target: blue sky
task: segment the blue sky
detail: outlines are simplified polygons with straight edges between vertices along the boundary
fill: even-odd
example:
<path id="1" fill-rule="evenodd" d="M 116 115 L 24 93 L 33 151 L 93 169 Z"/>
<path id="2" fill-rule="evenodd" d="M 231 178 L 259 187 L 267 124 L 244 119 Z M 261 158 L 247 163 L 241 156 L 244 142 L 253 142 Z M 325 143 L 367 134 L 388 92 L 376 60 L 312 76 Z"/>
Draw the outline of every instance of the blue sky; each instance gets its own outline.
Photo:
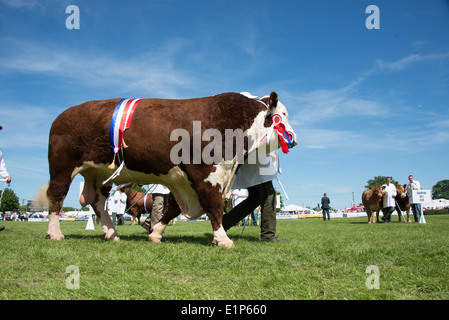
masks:
<path id="1" fill-rule="evenodd" d="M 352 193 L 358 204 L 367 180 L 379 175 L 390 175 L 401 183 L 406 183 L 409 174 L 413 174 L 427 190 L 440 180 L 448 179 L 449 119 L 449 1 L 433 0 L 428 1 L 406 0 L 387 1 L 333 0 L 183 1 L 74 1 L 0 0 L 0 124 L 5 128 L 0 133 L 0 146 L 13 181 L 11 187 L 22 200 L 32 199 L 36 190 L 49 180 L 47 157 L 49 129 L 53 120 L 66 108 L 90 100 L 123 97 L 189 98 L 213 95 L 224 92 L 250 92 L 261 97 L 275 90 L 290 113 L 290 122 L 299 137 L 299 145 L 281 157 L 282 174 L 280 178 L 290 199 L 284 203 L 315 207 L 324 192 L 329 194 L 333 208 L 351 207 Z M 381 29 L 368 30 L 364 22 L 370 15 L 364 12 L 368 5 L 378 5 Z M 66 7 L 73 4 L 80 9 L 80 29 L 66 29 Z M 83 177 L 77 177 L 64 204 L 79 208 L 78 189 Z"/>

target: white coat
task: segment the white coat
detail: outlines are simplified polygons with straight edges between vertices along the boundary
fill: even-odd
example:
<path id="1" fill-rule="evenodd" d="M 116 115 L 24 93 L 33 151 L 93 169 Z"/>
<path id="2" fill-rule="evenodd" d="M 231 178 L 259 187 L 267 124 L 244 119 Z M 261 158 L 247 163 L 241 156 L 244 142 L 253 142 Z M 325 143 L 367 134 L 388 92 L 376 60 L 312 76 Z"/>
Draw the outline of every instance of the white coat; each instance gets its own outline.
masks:
<path id="1" fill-rule="evenodd" d="M 381 187 L 385 187 L 385 189 L 383 191 L 383 208 L 390 207 L 395 207 L 395 197 L 397 194 L 396 187 L 394 184 L 390 183 L 389 185 L 385 184 Z"/>
<path id="2" fill-rule="evenodd" d="M 6 169 L 5 163 L 3 159 L 1 149 L 0 152 L 0 176 L 2 176 L 4 178 L 8 176 L 9 176 L 9 174 Z"/>
<path id="3" fill-rule="evenodd" d="M 126 198 L 127 200 L 126 194 L 121 192 L 117 190 L 109 197 L 108 202 L 108 207 L 110 212 L 113 213 L 120 214 L 124 214 L 124 213 L 126 206 Z"/>
<path id="4" fill-rule="evenodd" d="M 166 186 L 159 184 L 152 184 L 148 185 L 149 188 L 148 193 L 151 194 L 169 194 L 170 192 L 170 191 Z"/>
<path id="5" fill-rule="evenodd" d="M 248 193 L 246 189 L 236 189 L 231 192 L 232 201 L 232 206 L 234 207 L 236 206 L 246 199 Z"/>
<path id="6" fill-rule="evenodd" d="M 232 189 L 246 189 L 249 187 L 261 184 L 265 182 L 277 179 L 277 173 L 276 158 L 274 154 L 269 154 L 269 155 L 261 153 L 257 157 L 257 163 L 253 164 L 245 163 L 241 165 L 237 172 L 235 180 Z"/>

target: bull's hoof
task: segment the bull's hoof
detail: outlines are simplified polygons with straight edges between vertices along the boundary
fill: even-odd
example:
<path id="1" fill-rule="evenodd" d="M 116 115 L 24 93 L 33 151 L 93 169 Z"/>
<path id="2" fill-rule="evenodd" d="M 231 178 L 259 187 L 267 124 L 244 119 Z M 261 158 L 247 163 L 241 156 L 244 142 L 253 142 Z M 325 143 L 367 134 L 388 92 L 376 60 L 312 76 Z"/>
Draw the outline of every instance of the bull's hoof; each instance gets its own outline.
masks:
<path id="1" fill-rule="evenodd" d="M 160 243 L 161 241 L 162 236 L 160 235 L 156 235 L 150 234 L 148 238 L 149 241 L 153 243 Z"/>
<path id="2" fill-rule="evenodd" d="M 117 232 L 113 229 L 108 229 L 105 234 L 105 229 L 104 231 L 103 229 L 104 236 L 105 235 L 105 239 L 109 241 L 113 241 L 117 242 L 121 240 L 120 239 L 118 236 Z"/>
<path id="3" fill-rule="evenodd" d="M 214 239 L 212 243 L 212 245 L 217 246 L 229 248 L 234 248 L 235 246 L 232 240 L 228 239 L 219 241 L 218 239 Z"/>
<path id="4" fill-rule="evenodd" d="M 50 239 L 53 240 L 59 240 L 57 241 L 63 240 L 65 239 L 63 234 L 61 233 L 49 233 L 47 232 L 45 236 L 45 237 Z"/>

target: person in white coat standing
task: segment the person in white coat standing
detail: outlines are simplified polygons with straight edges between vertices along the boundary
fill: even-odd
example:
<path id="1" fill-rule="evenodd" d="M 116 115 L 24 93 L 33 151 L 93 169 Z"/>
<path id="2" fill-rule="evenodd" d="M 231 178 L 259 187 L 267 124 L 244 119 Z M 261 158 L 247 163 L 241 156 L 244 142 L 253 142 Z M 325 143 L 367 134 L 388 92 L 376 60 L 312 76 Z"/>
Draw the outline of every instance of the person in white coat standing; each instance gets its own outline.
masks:
<path id="1" fill-rule="evenodd" d="M 415 180 L 414 179 L 413 175 L 409 175 L 408 180 L 409 178 L 409 184 L 407 184 L 406 190 L 410 200 L 411 201 L 412 194 L 412 190 L 421 190 L 421 186 L 419 181 Z M 417 203 L 410 203 L 414 217 L 415 222 L 418 222 L 421 214 L 421 204 Z"/>
<path id="2" fill-rule="evenodd" d="M 11 182 L 11 178 L 8 172 L 7 172 L 5 163 L 2 156 L 2 152 L 0 148 L 0 176 L 4 178 L 2 179 L 6 179 L 6 182 L 9 183 Z M 4 226 L 0 226 L 0 231 L 4 230 L 5 228 Z M 0 126 L 0 130 L 2 130 L 2 126 Z"/>
<path id="3" fill-rule="evenodd" d="M 384 215 L 381 219 L 385 222 L 391 222 L 391 215 L 393 212 L 395 208 L 395 197 L 397 194 L 396 187 L 395 185 L 391 183 L 391 177 L 386 177 L 386 182 L 383 186 L 382 184 L 383 192 L 383 211 Z"/>

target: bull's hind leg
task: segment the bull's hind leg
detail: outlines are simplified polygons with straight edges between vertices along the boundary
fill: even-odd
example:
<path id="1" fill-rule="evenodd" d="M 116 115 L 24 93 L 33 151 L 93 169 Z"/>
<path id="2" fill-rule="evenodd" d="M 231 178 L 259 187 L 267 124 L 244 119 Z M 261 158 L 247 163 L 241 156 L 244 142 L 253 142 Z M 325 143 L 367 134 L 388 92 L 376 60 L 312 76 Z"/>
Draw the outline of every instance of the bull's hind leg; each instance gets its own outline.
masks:
<path id="1" fill-rule="evenodd" d="M 173 195 L 170 193 L 168 197 L 167 209 L 160 221 L 153 226 L 153 230 L 149 236 L 149 241 L 154 243 L 158 243 L 161 241 L 162 235 L 166 227 L 170 221 L 179 215 L 181 211 Z"/>
<path id="2" fill-rule="evenodd" d="M 49 212 L 48 217 L 49 221 L 48 228 L 46 235 L 48 238 L 58 240 L 63 240 L 64 236 L 60 229 L 59 218 L 59 214 L 61 210 L 64 200 L 69 190 L 71 182 L 71 176 L 69 172 L 65 174 L 51 175 L 50 181 L 45 196 L 48 203 L 48 210 Z"/>
<path id="3" fill-rule="evenodd" d="M 48 217 L 49 221 L 48 228 L 46 235 L 46 237 L 56 240 L 63 240 L 64 236 L 60 230 L 59 217 L 59 213 L 62 207 L 63 201 L 68 191 L 69 187 L 66 188 L 67 192 L 61 192 L 61 189 L 58 188 L 54 182 L 50 182 L 49 186 L 47 190 L 47 196 L 49 203 L 49 209 L 48 207 L 49 212 Z"/>
<path id="4" fill-rule="evenodd" d="M 119 240 L 118 234 L 113 224 L 105 207 L 106 201 L 108 197 L 111 186 L 103 186 L 100 180 L 95 178 L 95 173 L 92 171 L 88 171 L 83 174 L 85 181 L 83 191 L 80 197 L 80 202 L 82 206 L 91 205 L 97 216 L 100 220 L 102 224 L 103 228 L 103 233 L 106 240 L 120 241 Z"/>
<path id="5" fill-rule="evenodd" d="M 46 193 L 47 203 L 48 201 L 49 219 L 48 230 L 46 235 L 52 239 L 60 240 L 65 239 L 60 229 L 59 220 L 59 215 L 65 198 L 69 190 L 72 179 L 73 170 L 76 168 L 77 164 L 73 152 L 74 148 L 70 145 L 70 141 L 63 136 L 55 134 L 52 134 L 53 128 L 50 133 L 48 157 L 50 176 L 50 181 Z"/>

